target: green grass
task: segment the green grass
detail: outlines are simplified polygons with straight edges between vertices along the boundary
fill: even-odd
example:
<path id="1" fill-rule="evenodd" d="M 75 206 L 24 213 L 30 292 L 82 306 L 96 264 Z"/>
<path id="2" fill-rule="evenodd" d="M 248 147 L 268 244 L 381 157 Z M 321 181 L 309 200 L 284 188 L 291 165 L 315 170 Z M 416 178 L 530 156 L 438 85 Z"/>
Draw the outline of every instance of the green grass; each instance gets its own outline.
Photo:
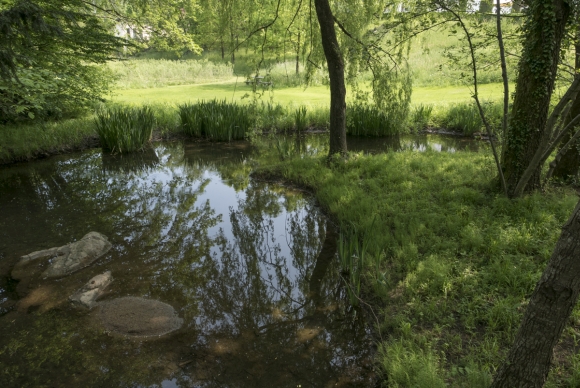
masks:
<path id="1" fill-rule="evenodd" d="M 36 123 L 25 125 L 6 125 L 0 127 L 0 164 L 8 163 L 30 159 L 56 153 L 68 152 L 82 148 L 86 145 L 88 138 L 96 135 L 93 116 L 89 116 L 81 118 L 64 120 L 58 122 L 40 123 Z"/>
<path id="2" fill-rule="evenodd" d="M 201 137 L 212 140 L 219 141 L 227 141 L 243 139 L 248 136 L 256 121 L 251 116 L 251 112 L 247 107 L 222 101 L 213 100 L 208 102 L 203 101 L 193 104 L 184 104 L 179 106 L 179 113 L 182 129 L 187 135 L 195 137 Z"/>
<path id="3" fill-rule="evenodd" d="M 117 77 L 116 88 L 121 89 L 146 88 L 151 88 L 175 85 L 204 83 L 229 80 L 234 76 L 231 66 L 227 64 L 210 62 L 206 60 L 199 61 L 191 60 L 187 61 L 155 60 L 141 60 L 129 59 L 131 60 L 109 62 L 108 66 Z"/>
<path id="4" fill-rule="evenodd" d="M 573 191 L 555 191 L 514 200 L 504 199 L 493 186 L 495 168 L 489 152 L 473 153 L 403 152 L 372 156 L 356 154 L 345 160 L 336 158 L 329 167 L 324 157 L 289 157 L 283 163 L 265 168 L 267 172 L 313 189 L 319 202 L 343 227 L 343 236 L 355 231 L 359 241 L 366 241 L 361 278 L 362 299 L 368 298 L 381 318 L 378 324 L 383 340 L 377 360 L 388 377 L 387 387 L 488 387 L 493 373 L 511 344 L 529 297 L 559 237 L 561 224 L 567 219 L 577 200 Z M 578 379 L 569 364 L 558 361 L 555 366 L 560 372 L 551 375 L 549 386 L 563 386 L 565 379 Z M 580 330 L 575 324 L 567 332 L 568 342 L 578 338 Z M 573 315 L 580 318 L 578 308 Z M 346 261 L 343 266 L 354 267 Z"/>
<path id="5" fill-rule="evenodd" d="M 101 145 L 103 149 L 112 153 L 127 153 L 142 150 L 150 140 L 155 126 L 155 116 L 153 110 L 147 106 L 139 107 L 141 108 L 116 106 L 116 107 L 98 109 L 95 121 L 96 131 L 99 136 Z"/>
<path id="6" fill-rule="evenodd" d="M 116 102 L 129 104 L 166 103 L 179 104 L 201 100 L 224 99 L 233 102 L 247 103 L 251 101 L 251 88 L 243 83 L 244 79 L 239 78 L 236 85 L 235 79 L 224 82 L 199 85 L 188 85 L 170 86 L 157 88 L 116 90 L 111 99 Z M 268 100 L 272 97 L 273 102 L 297 107 L 301 105 L 329 105 L 330 97 L 330 89 L 326 86 L 312 86 L 305 89 L 301 87 L 293 87 L 275 88 L 273 93 L 266 92 L 262 99 Z M 443 104 L 471 101 L 471 89 L 466 86 L 448 86 L 439 88 L 435 87 L 417 87 L 413 88 L 412 104 Z M 480 98 L 484 100 L 498 100 L 502 98 L 503 89 L 501 84 L 488 84 L 480 86 Z"/>

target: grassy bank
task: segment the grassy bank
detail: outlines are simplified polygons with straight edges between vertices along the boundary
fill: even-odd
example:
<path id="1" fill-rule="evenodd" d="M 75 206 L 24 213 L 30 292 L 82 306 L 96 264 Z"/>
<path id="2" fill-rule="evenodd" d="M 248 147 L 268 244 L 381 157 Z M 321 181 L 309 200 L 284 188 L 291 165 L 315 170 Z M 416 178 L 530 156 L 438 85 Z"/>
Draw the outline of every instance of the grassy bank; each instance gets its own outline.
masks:
<path id="1" fill-rule="evenodd" d="M 133 111 L 142 107 L 150 108 L 153 115 L 152 125 L 157 139 L 185 135 L 223 141 L 232 137 L 219 135 L 221 126 L 235 128 L 240 126 L 236 117 L 229 125 L 223 119 L 230 116 L 229 110 L 239 111 L 247 122 L 242 130 L 232 138 L 237 139 L 247 137 L 264 132 L 301 131 L 313 128 L 318 129 L 328 129 L 329 121 L 329 111 L 327 106 L 315 105 L 274 104 L 270 102 L 257 101 L 254 105 L 232 104 L 221 101 L 217 109 L 210 109 L 205 119 L 190 114 L 184 115 L 183 107 L 188 106 L 193 107 L 206 104 L 202 101 L 179 105 L 167 103 L 159 103 L 143 105 L 128 105 L 110 102 L 107 109 L 112 109 L 118 113 Z M 481 120 L 473 103 L 465 102 L 441 105 L 421 104 L 413 107 L 406 121 L 400 117 L 391 117 L 371 106 L 353 104 L 347 107 L 347 133 L 356 136 L 385 136 L 422 130 L 427 127 L 445 128 L 469 135 L 481 130 L 482 126 Z M 99 146 L 94 115 L 88 115 L 83 118 L 47 123 L 3 127 L 0 131 L 0 164 L 32 159 L 53 154 Z M 498 104 L 485 104 L 491 123 L 499 127 L 501 108 Z M 119 144 L 127 140 L 118 138 L 119 134 L 104 136 L 100 132 L 101 142 L 105 141 L 109 149 L 119 150 Z M 213 129 L 205 134 L 199 123 L 197 130 L 184 131 L 191 123 L 199 120 L 209 120 Z M 147 134 L 144 138 L 149 139 L 151 135 Z"/>
<path id="2" fill-rule="evenodd" d="M 94 124 L 94 119 L 91 115 L 83 118 L 64 120 L 59 122 L 45 123 L 38 123 L 26 125 L 8 125 L 0 127 L 0 164 L 22 161 L 86 148 L 98 145 Z"/>
<path id="3" fill-rule="evenodd" d="M 403 152 L 372 156 L 355 155 L 346 161 L 336 161 L 330 169 L 323 158 L 292 159 L 268 168 L 261 172 L 313 188 L 318 201 L 342 226 L 342 232 L 347 238 L 356 230 L 357 259 L 343 271 L 352 274 L 361 265 L 362 298 L 372 305 L 380 319 L 376 322 L 381 338 L 378 361 L 389 387 L 487 387 L 513 339 L 528 299 L 550 255 L 560 232 L 560 227 L 569 215 L 578 198 L 572 192 L 556 191 L 512 201 L 498 196 L 490 186 L 495 173 L 492 158 L 486 153 L 470 153 Z M 573 324 L 567 329 L 562 343 L 556 350 L 555 364 L 547 387 L 576 387 L 580 382 L 580 359 L 573 350 L 580 334 L 580 312 L 577 308 L 573 315 Z"/>

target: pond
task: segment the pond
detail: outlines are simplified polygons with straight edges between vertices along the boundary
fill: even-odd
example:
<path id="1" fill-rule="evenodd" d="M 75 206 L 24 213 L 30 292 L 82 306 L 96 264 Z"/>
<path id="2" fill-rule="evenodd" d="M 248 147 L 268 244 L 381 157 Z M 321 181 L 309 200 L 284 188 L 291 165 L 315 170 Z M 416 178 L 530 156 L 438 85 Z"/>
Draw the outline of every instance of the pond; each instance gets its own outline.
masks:
<path id="1" fill-rule="evenodd" d="M 372 362 L 374 346 L 368 323 L 350 305 L 336 254 L 338 233 L 309 196 L 298 190 L 249 178 L 258 150 L 249 143 L 207 144 L 174 142 L 157 144 L 147 152 L 121 157 L 107 156 L 95 150 L 0 168 L 0 360 L 0 387 L 50 386 L 123 387 L 296 387 L 373 386 L 376 379 Z M 41 260 L 16 281 L 11 275 L 20 257 L 29 253 L 76 242 L 92 230 L 104 234 L 113 247 L 90 265 L 63 277 L 46 279 L 38 274 L 55 259 Z M 148 337 L 116 332 L 100 312 L 108 304 L 126 297 L 141 298 L 173 307 L 181 326 L 168 334 Z M 109 270 L 113 280 L 92 310 L 73 305 L 68 298 L 92 278 Z M 392 147 L 392 142 L 372 141 L 365 147 L 362 141 L 350 147 L 377 152 Z M 436 138 L 411 141 L 409 149 L 438 149 Z M 315 136 L 306 138 L 306 148 L 318 152 L 324 142 Z M 462 149 L 455 144 L 439 146 L 439 150 Z"/>

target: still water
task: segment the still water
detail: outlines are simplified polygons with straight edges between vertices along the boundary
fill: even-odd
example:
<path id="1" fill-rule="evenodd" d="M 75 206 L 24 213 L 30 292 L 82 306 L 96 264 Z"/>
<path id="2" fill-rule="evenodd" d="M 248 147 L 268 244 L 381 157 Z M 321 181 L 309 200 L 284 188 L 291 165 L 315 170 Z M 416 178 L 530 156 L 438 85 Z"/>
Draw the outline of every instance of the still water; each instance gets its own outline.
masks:
<path id="1" fill-rule="evenodd" d="M 309 197 L 297 190 L 248 178 L 259 152 L 250 143 L 210 144 L 175 143 L 156 144 L 152 150 L 120 158 L 106 155 L 96 150 L 0 168 L 0 387 L 373 387 L 376 379 L 372 362 L 374 347 L 367 322 L 350 306 L 336 255 L 338 234 Z M 67 298 L 96 275 L 110 270 L 114 279 L 101 301 L 130 296 L 156 300 L 172 305 L 184 323 L 178 331 L 153 339 L 130 338 L 107 331 L 99 321 L 98 306 L 92 310 L 73 307 Z M 17 282 L 9 276 L 20 255 L 74 242 L 92 230 L 106 235 L 114 247 L 94 264 L 61 279 L 47 280 L 34 275 Z M 376 153 L 403 149 L 453 152 L 474 147 L 472 142 L 431 136 L 386 140 L 349 139 L 350 150 Z M 271 151 L 315 153 L 325 152 L 326 137 L 312 136 L 265 144 Z"/>
<path id="2" fill-rule="evenodd" d="M 298 191 L 248 178 L 255 151 L 250 144 L 210 145 L 173 143 L 156 145 L 152 150 L 121 158 L 103 155 L 97 150 L 0 168 L 0 387 L 48 386 L 53 387 L 301 387 L 370 386 L 374 379 L 372 361 L 373 346 L 367 326 L 349 306 L 336 258 L 336 233 L 310 198 Z M 178 331 L 153 339 L 131 339 L 105 331 L 96 312 L 72 307 L 67 298 L 94 276 L 110 269 L 114 279 L 102 301 L 131 295 L 161 301 L 174 307 L 184 324 Z M 75 241 L 92 230 L 106 235 L 114 247 L 94 264 L 59 280 L 47 280 L 34 277 L 16 282 L 10 278 L 11 269 L 21 255 Z"/>

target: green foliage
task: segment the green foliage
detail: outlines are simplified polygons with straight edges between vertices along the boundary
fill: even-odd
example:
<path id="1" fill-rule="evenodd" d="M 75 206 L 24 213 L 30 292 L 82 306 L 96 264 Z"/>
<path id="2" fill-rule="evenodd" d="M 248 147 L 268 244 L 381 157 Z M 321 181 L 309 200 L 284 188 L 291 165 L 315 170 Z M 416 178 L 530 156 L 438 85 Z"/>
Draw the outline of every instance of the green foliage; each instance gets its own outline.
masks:
<path id="1" fill-rule="evenodd" d="M 527 302 L 560 233 L 560 227 L 578 200 L 573 192 L 555 192 L 530 196 L 515 201 L 496 195 L 491 186 L 495 172 L 492 157 L 486 153 L 444 153 L 407 151 L 382 155 L 355 155 L 327 166 L 326 158 L 293 158 L 274 168 L 276 172 L 293 181 L 313 188 L 321 205 L 343 225 L 355 225 L 358 234 L 373 242 L 366 247 L 361 276 L 361 289 L 383 298 L 374 306 L 384 306 L 380 329 L 386 339 L 381 345 L 379 361 L 384 369 L 388 386 L 429 387 L 445 383 L 452 387 L 487 387 L 492 372 L 499 364 L 511 344 Z"/>
<path id="2" fill-rule="evenodd" d="M 347 285 L 347 290 L 351 304 L 357 306 L 359 305 L 359 297 L 361 289 L 361 275 L 365 266 L 369 264 L 367 254 L 371 241 L 368 239 L 366 234 L 360 235 L 355 225 L 348 227 L 342 225 L 339 240 L 338 254 L 341 261 L 342 275 Z"/>
<path id="3" fill-rule="evenodd" d="M 4 125 L 0 131 L 0 164 L 9 163 L 26 160 L 47 155 L 81 149 L 87 146 L 87 139 L 96 135 L 94 125 L 94 121 L 92 117 L 84 117 L 82 118 L 65 120 L 57 122 L 36 123 Z"/>
<path id="4" fill-rule="evenodd" d="M 382 366 L 385 371 L 387 378 L 387 387 L 392 388 L 405 388 L 409 387 L 426 388 L 446 388 L 444 380 L 439 375 L 439 361 L 435 354 L 431 351 L 422 349 L 408 340 L 401 340 L 399 341 L 393 341 L 386 345 L 381 346 L 380 351 L 383 362 Z M 408 331 L 410 334 L 410 324 L 403 324 L 403 331 Z"/>
<path id="5" fill-rule="evenodd" d="M 483 123 L 476 107 L 474 103 L 455 104 L 451 106 L 446 115 L 443 126 L 449 129 L 459 131 L 467 135 L 470 135 L 481 130 L 483 126 Z"/>
<path id="6" fill-rule="evenodd" d="M 115 153 L 127 153 L 142 150 L 150 140 L 155 123 L 155 117 L 151 108 L 147 106 L 139 108 L 123 107 L 102 108 L 97 112 L 97 116 L 95 120 L 96 131 L 99 136 L 103 149 Z"/>
<path id="7" fill-rule="evenodd" d="M 306 107 L 305 106 L 301 106 L 301 107 L 295 110 L 295 115 L 294 113 L 295 121 L 295 129 L 300 132 L 304 131 L 306 129 L 307 125 L 306 119 L 307 111 Z"/>
<path id="8" fill-rule="evenodd" d="M 477 132 L 481 132 L 485 131 L 477 106 L 472 100 L 471 102 L 459 103 L 433 107 L 429 115 L 430 119 L 429 124 L 442 128 L 460 132 L 465 135 L 470 136 Z M 501 102 L 483 102 L 483 108 L 488 121 L 494 130 L 499 134 L 501 131 L 501 123 L 503 112 L 503 108 Z M 419 125 L 416 120 L 422 120 L 421 112 L 413 112 L 411 124 L 415 126 Z"/>
<path id="9" fill-rule="evenodd" d="M 124 41 L 111 34 L 91 3 L 80 0 L 60 0 L 56 1 L 36 0 L 18 0 L 0 5 L 0 30 L 2 34 L 0 41 L 0 113 L 3 121 L 11 121 L 21 118 L 33 118 L 37 116 L 60 116 L 68 111 L 90 106 L 94 101 L 99 99 L 108 89 L 111 78 L 106 71 L 94 66 L 109 59 Z"/>
<path id="10" fill-rule="evenodd" d="M 245 138 L 253 127 L 254 121 L 247 107 L 220 101 L 213 100 L 208 102 L 203 101 L 193 104 L 185 104 L 179 106 L 179 114 L 183 131 L 190 136 L 201 137 L 216 141 L 229 141 Z"/>
<path id="11" fill-rule="evenodd" d="M 431 105 L 420 104 L 413 107 L 411 113 L 410 119 L 414 130 L 420 130 L 424 129 L 429 125 L 431 117 L 433 110 L 433 106 Z"/>
<path id="12" fill-rule="evenodd" d="M 358 103 L 347 106 L 347 134 L 355 136 L 371 136 L 375 137 L 395 135 L 401 133 L 403 129 L 402 122 L 402 118 L 397 112 L 381 110 L 377 106 Z"/>

